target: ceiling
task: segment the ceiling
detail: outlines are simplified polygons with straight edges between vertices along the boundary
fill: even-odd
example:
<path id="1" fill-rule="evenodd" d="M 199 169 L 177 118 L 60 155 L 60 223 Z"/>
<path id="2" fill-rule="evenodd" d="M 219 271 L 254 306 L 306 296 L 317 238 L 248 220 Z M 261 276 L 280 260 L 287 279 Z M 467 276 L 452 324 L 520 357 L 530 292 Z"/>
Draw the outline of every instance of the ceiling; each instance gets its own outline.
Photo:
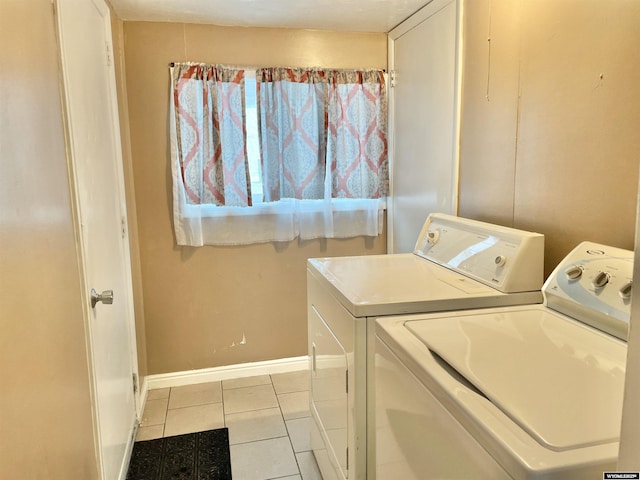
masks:
<path id="1" fill-rule="evenodd" d="M 270 27 L 369 32 L 387 32 L 432 0 L 109 0 L 117 15 L 124 21 L 146 21 L 212 24 L 225 26 Z"/>

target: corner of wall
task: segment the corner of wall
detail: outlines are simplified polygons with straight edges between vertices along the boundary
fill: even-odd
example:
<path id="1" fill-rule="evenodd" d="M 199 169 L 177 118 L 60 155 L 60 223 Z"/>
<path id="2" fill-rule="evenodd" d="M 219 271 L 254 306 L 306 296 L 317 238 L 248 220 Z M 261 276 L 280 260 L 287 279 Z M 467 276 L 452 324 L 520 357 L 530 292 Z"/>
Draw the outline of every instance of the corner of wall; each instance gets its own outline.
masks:
<path id="1" fill-rule="evenodd" d="M 138 361 L 138 374 L 141 382 L 148 373 L 147 361 L 146 336 L 140 255 L 137 215 L 135 199 L 135 188 L 133 174 L 132 157 L 126 76 L 126 72 L 124 52 L 124 22 L 115 13 L 112 7 L 112 22 L 113 42 L 118 100 L 118 105 L 122 150 L 123 168 L 125 180 L 125 190 L 129 236 L 134 304 L 136 340 Z"/>

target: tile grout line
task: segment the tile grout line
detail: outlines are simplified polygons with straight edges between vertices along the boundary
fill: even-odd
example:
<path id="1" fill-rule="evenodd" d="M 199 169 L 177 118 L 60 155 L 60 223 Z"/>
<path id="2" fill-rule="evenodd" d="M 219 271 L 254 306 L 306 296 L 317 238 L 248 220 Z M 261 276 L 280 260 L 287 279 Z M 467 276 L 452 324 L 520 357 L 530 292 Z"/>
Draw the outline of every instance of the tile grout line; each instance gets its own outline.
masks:
<path id="1" fill-rule="evenodd" d="M 165 411 L 163 427 L 162 436 L 162 438 L 165 438 L 166 428 L 167 419 L 170 401 L 173 388 L 169 388 L 169 395 L 167 398 L 167 407 Z"/>
<path id="2" fill-rule="evenodd" d="M 223 427 L 228 428 L 227 424 L 225 402 L 225 390 L 223 386 L 223 382 L 221 381 L 220 380 L 220 385 L 222 404 L 222 405 Z M 231 447 L 231 445 L 229 445 L 229 450 Z"/>
<path id="3" fill-rule="evenodd" d="M 285 426 L 285 430 L 287 434 L 296 465 L 300 478 L 302 479 L 302 473 L 299 461 L 297 456 L 295 450 L 291 437 L 289 429 L 280 404 L 280 399 L 278 395 L 275 391 L 275 385 L 274 387 L 274 391 L 280 412 Z M 270 376 L 273 387 L 273 379 L 271 375 Z M 279 478 L 284 478 L 283 476 Z"/>

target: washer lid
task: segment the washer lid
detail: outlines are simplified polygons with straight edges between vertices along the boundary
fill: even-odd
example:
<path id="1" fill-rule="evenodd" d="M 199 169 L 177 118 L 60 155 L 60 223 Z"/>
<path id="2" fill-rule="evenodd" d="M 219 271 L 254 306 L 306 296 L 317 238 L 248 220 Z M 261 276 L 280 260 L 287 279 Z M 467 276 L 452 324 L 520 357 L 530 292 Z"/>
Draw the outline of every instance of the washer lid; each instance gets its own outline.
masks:
<path id="1" fill-rule="evenodd" d="M 498 311 L 449 318 L 409 321 L 404 325 L 429 348 L 461 374 L 494 404 L 540 443 L 553 450 L 560 451 L 617 441 L 620 429 L 627 344 L 548 309 L 524 309 L 502 313 Z"/>

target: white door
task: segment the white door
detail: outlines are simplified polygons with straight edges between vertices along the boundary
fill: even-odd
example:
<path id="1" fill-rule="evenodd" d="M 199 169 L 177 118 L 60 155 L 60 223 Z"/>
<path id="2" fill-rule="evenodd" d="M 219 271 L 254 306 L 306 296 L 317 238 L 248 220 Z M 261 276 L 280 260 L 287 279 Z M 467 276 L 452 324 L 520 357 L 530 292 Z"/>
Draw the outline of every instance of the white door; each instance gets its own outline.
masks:
<path id="1" fill-rule="evenodd" d="M 391 199 L 389 207 L 388 253 L 403 253 L 412 251 L 423 224 L 429 214 L 437 212 L 454 214 L 456 210 L 458 150 L 458 100 L 459 80 L 457 31 L 458 9 L 456 0 L 434 0 L 389 33 L 389 47 L 390 67 L 395 77 L 392 93 L 392 130 Z"/>
<path id="2" fill-rule="evenodd" d="M 96 435 L 102 480 L 123 480 L 136 421 L 136 404 L 132 376 L 136 372 L 131 280 L 121 157 L 114 72 L 111 43 L 110 12 L 102 0 L 57 0 L 57 10 L 71 157 L 71 168 L 79 217 L 84 284 L 87 294 L 87 328 L 91 348 L 96 420 Z M 113 290 L 113 303 L 100 302 L 91 307 L 89 291 L 93 288 L 99 293 Z"/>

